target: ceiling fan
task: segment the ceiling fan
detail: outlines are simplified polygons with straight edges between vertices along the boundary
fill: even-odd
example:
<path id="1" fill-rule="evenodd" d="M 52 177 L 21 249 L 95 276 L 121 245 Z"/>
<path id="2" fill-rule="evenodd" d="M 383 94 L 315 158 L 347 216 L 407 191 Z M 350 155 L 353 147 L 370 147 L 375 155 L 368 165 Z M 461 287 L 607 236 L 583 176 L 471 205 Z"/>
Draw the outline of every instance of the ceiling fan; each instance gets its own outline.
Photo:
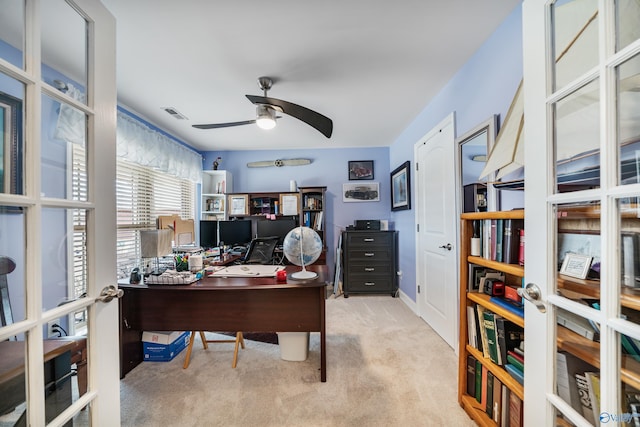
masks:
<path id="1" fill-rule="evenodd" d="M 251 102 L 256 105 L 256 119 L 243 121 L 213 124 L 197 124 L 192 126 L 199 129 L 211 129 L 238 126 L 256 123 L 260 128 L 269 129 L 275 127 L 277 117 L 275 112 L 280 112 L 289 115 L 302 121 L 311 126 L 323 134 L 325 137 L 330 138 L 332 134 L 333 124 L 331 119 L 319 113 L 302 106 L 286 101 L 274 98 L 267 97 L 267 91 L 273 86 L 273 80 L 269 77 L 258 77 L 258 87 L 262 90 L 265 96 L 245 95 Z"/>

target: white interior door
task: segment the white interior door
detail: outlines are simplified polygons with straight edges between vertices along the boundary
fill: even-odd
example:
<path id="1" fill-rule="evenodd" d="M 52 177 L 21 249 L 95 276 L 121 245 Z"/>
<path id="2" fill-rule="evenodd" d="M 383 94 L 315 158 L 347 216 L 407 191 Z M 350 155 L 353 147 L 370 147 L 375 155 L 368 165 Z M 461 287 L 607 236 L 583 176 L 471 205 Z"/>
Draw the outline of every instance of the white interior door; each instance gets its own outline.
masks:
<path id="1" fill-rule="evenodd" d="M 525 283 L 539 286 L 541 296 L 537 304 L 544 312 L 528 302 L 525 309 L 525 384 L 524 425 L 632 425 L 639 422 L 637 411 L 640 388 L 640 356 L 637 345 L 640 339 L 640 262 L 640 203 L 640 82 L 640 3 L 636 1 L 583 0 L 563 1 L 525 0 L 523 8 L 525 130 Z"/>
<path id="2" fill-rule="evenodd" d="M 3 422 L 30 425 L 63 425 L 72 420 L 75 425 L 119 425 L 118 304 L 98 302 L 104 286 L 116 284 L 115 171 L 116 90 L 115 83 L 115 20 L 98 0 L 1 0 L 0 6 L 0 119 L 3 153 L 9 153 L 10 159 L 3 159 L 0 176 L 9 183 L 0 194 L 0 257 L 13 267 L 0 273 L 0 287 L 3 291 L 2 308 L 12 315 L 0 323 L 1 359 L 15 361 L 14 370 L 0 374 L 3 388 L 8 375 L 20 391 L 9 394 L 0 390 Z M 78 369 L 78 375 L 69 375 L 71 364 Z"/>
<path id="3" fill-rule="evenodd" d="M 458 324 L 457 308 L 458 304 L 457 293 L 456 218 L 456 187 L 454 114 L 452 113 L 415 145 L 415 157 L 417 164 L 416 179 L 417 221 L 418 225 L 416 266 L 418 311 L 420 315 L 452 348 L 456 349 Z"/>

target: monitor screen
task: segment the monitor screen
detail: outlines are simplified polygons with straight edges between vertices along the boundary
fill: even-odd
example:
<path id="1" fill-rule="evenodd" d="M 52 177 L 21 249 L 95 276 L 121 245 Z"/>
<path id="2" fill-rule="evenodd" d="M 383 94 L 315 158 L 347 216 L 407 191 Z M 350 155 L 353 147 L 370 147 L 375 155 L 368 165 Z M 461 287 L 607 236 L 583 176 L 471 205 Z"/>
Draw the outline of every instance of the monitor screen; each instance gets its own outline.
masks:
<path id="1" fill-rule="evenodd" d="M 217 247 L 218 239 L 218 221 L 202 220 L 204 221 L 200 221 L 200 246 L 204 248 L 212 248 Z"/>
<path id="2" fill-rule="evenodd" d="M 257 222 L 257 237 L 268 237 L 275 236 L 279 238 L 277 245 L 282 247 L 283 241 L 288 232 L 297 226 L 295 219 L 289 218 L 290 219 L 266 220 L 261 220 Z"/>
<path id="3" fill-rule="evenodd" d="M 218 221 L 219 231 L 219 244 L 234 246 L 235 245 L 247 245 L 252 239 L 252 224 L 251 220 L 236 220 L 232 221 Z"/>

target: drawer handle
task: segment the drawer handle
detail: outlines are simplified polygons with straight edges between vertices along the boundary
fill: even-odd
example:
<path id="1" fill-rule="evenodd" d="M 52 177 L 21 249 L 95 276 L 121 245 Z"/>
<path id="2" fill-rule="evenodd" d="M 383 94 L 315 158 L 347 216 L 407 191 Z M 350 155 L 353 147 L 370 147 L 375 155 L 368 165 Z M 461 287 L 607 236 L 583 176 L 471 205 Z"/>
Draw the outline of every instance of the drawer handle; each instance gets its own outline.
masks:
<path id="1" fill-rule="evenodd" d="M 363 238 L 364 242 L 373 242 L 376 240 L 373 238 L 364 238 L 364 240 Z"/>
<path id="2" fill-rule="evenodd" d="M 364 256 L 369 257 L 371 257 L 375 256 L 375 253 L 364 253 Z"/>
<path id="3" fill-rule="evenodd" d="M 375 286 L 375 282 L 364 282 L 364 285 L 367 286 Z"/>
<path id="4" fill-rule="evenodd" d="M 371 267 L 366 267 L 365 266 L 364 271 L 371 272 L 375 271 L 375 268 Z"/>

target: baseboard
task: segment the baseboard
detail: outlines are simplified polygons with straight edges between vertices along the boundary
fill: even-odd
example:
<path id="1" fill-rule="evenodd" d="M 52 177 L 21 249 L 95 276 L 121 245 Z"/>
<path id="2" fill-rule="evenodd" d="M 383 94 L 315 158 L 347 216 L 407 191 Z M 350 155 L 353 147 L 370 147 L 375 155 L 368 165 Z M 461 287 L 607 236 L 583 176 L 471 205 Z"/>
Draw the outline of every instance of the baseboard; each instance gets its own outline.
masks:
<path id="1" fill-rule="evenodd" d="M 399 292 L 399 296 L 400 300 L 404 302 L 416 315 L 418 314 L 416 301 L 414 301 L 405 293 L 400 289 Z"/>

